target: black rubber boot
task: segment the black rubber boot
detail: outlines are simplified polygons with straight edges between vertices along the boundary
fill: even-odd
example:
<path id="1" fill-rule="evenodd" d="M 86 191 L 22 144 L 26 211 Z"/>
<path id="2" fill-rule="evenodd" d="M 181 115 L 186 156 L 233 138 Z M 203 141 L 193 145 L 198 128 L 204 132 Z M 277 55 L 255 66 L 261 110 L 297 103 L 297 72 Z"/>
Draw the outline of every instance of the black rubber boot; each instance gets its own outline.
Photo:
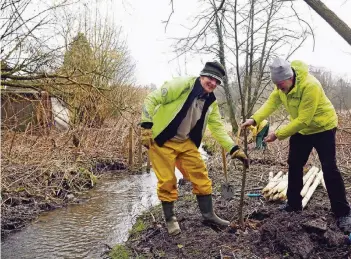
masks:
<path id="1" fill-rule="evenodd" d="M 176 217 L 175 218 L 173 207 L 174 209 L 174 202 L 170 202 L 162 201 L 162 206 L 165 218 L 167 230 L 170 235 L 176 235 L 181 233 L 181 231 L 178 223 Z"/>
<path id="2" fill-rule="evenodd" d="M 339 217 L 337 217 L 337 224 L 340 229 L 341 230 L 346 233 L 349 234 L 351 233 L 351 210 L 347 215 Z"/>
<path id="3" fill-rule="evenodd" d="M 229 226 L 230 222 L 226 220 L 224 220 L 220 218 L 214 213 L 213 208 L 212 199 L 212 195 L 210 194 L 208 195 L 197 195 L 197 199 L 199 206 L 200 210 L 205 221 L 206 222 L 215 224 L 221 226 Z"/>
<path id="4" fill-rule="evenodd" d="M 302 211 L 302 206 L 294 207 L 291 206 L 287 203 L 285 203 L 279 207 L 279 210 L 282 211 L 291 212 L 295 212 Z"/>

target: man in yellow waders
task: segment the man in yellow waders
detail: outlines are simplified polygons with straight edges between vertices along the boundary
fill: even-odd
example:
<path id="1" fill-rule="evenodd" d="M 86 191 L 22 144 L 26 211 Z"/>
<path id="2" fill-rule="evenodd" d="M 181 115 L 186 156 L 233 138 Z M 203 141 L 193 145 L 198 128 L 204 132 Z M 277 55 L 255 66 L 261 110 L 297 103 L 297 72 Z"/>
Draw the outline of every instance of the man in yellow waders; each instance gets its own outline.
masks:
<path id="1" fill-rule="evenodd" d="M 212 198 L 212 182 L 209 178 L 207 169 L 198 149 L 207 125 L 213 136 L 232 157 L 240 160 L 248 167 L 248 160 L 245 154 L 233 141 L 227 133 L 222 122 L 217 101 L 213 92 L 218 85 L 222 83 L 225 73 L 223 66 L 217 62 L 207 62 L 199 77 L 184 77 L 165 82 L 163 86 L 149 94 L 145 99 L 142 114 L 142 119 L 140 124 L 142 128 L 142 142 L 149 150 L 149 155 L 153 168 L 158 180 L 157 189 L 158 198 L 161 200 L 167 228 L 169 234 L 174 235 L 179 234 L 181 230 L 174 213 L 174 201 L 178 199 L 177 182 L 175 174 L 175 165 L 181 167 L 184 177 L 192 183 L 194 193 L 197 197 L 200 210 L 205 221 L 223 226 L 228 226 L 229 222 L 218 217 L 213 211 Z"/>
<path id="2" fill-rule="evenodd" d="M 325 94 L 320 82 L 313 75 L 309 74 L 307 65 L 301 61 L 296 60 L 291 63 L 277 57 L 270 66 L 271 78 L 276 87 L 261 108 L 249 119 L 242 124 L 243 128 L 252 125 L 260 124 L 261 121 L 266 118 L 276 110 L 283 104 L 290 116 L 290 123 L 269 134 L 264 140 L 266 142 L 272 142 L 277 139 L 282 140 L 289 137 L 289 151 L 288 162 L 289 168 L 287 197 L 289 201 L 280 208 L 288 212 L 302 210 L 302 196 L 300 195 L 303 185 L 303 167 L 306 163 L 313 148 L 317 151 L 322 167 L 323 174 L 332 210 L 336 218 L 338 227 L 345 232 L 351 232 L 351 213 L 349 204 L 347 200 L 344 183 L 341 175 L 336 163 L 336 152 L 335 137 L 338 120 L 335 110 L 332 104 Z"/>
<path id="3" fill-rule="evenodd" d="M 247 128 L 251 131 L 251 132 L 248 138 L 249 139 L 248 141 L 249 143 L 254 142 L 256 143 L 256 149 L 266 149 L 267 146 L 265 142 L 264 143 L 264 138 L 268 135 L 269 129 L 269 123 L 267 120 L 263 120 L 261 123 L 255 126 L 252 125 Z"/>

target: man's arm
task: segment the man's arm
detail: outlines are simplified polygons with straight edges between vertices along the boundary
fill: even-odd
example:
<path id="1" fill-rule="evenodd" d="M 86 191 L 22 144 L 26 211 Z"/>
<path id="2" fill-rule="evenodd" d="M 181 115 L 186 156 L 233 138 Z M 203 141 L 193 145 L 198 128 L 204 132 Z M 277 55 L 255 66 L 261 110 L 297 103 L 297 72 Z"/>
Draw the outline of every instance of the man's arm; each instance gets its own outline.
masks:
<path id="1" fill-rule="evenodd" d="M 237 159 L 241 161 L 245 167 L 249 168 L 249 160 L 245 153 L 241 150 L 239 146 L 235 144 L 233 140 L 231 138 L 226 131 L 219 112 L 219 109 L 217 101 L 213 104 L 213 109 L 211 113 L 209 115 L 208 125 L 211 132 L 213 136 L 227 152 L 229 152 L 232 158 L 233 159 Z"/>
<path id="2" fill-rule="evenodd" d="M 282 103 L 279 94 L 279 90 L 276 88 L 275 88 L 266 101 L 254 114 L 251 118 L 256 122 L 256 125 L 259 125 L 261 122 L 262 121 L 271 115 L 281 104 Z"/>
<path id="3" fill-rule="evenodd" d="M 293 120 L 288 124 L 280 129 L 278 129 L 275 133 L 278 139 L 281 140 L 293 135 L 299 131 L 309 126 L 314 116 L 320 99 L 321 93 L 321 88 L 316 84 L 309 84 L 305 89 L 302 95 L 302 98 L 298 108 L 298 117 Z"/>
<path id="4" fill-rule="evenodd" d="M 208 125 L 210 131 L 213 136 L 220 145 L 228 152 L 232 151 L 231 150 L 235 145 L 234 141 L 232 139 L 228 134 L 225 129 L 221 116 L 219 112 L 219 109 L 217 101 L 213 104 L 213 109 L 211 113 L 209 114 Z"/>

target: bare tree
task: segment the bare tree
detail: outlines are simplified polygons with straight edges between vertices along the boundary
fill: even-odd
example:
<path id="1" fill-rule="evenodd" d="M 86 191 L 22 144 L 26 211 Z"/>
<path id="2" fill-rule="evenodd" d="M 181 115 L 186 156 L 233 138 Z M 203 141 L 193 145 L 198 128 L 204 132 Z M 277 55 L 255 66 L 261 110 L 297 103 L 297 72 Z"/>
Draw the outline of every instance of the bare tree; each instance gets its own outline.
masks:
<path id="1" fill-rule="evenodd" d="M 340 112 L 347 111 L 351 108 L 351 84 L 350 80 L 346 77 L 342 77 L 335 75 L 330 71 L 325 70 L 327 69 L 316 67 L 310 67 L 311 72 L 320 82 L 326 94 L 329 98 L 333 104 L 336 109 Z"/>
<path id="2" fill-rule="evenodd" d="M 350 46 L 351 44 L 351 28 L 332 11 L 321 1 L 319 0 L 304 0 L 307 4 L 323 18 L 343 39 L 347 41 Z"/>
<path id="3" fill-rule="evenodd" d="M 52 13 L 58 9 L 71 4 L 70 0 L 63 0 L 51 5 L 46 3 L 46 1 L 34 0 L 26 0 L 22 1 L 10 0 L 2 2 L 0 9 L 3 22 L 0 31 L 2 44 L 1 55 L 1 69 L 2 75 L 1 80 L 1 84 L 5 86 L 28 86 L 28 81 L 41 79 L 51 77 L 46 74 L 53 72 L 53 68 L 57 65 L 57 57 L 62 47 L 54 42 L 52 33 L 49 33 L 48 27 L 52 26 Z M 32 10 L 34 5 L 41 6 L 41 10 L 35 13 Z"/>

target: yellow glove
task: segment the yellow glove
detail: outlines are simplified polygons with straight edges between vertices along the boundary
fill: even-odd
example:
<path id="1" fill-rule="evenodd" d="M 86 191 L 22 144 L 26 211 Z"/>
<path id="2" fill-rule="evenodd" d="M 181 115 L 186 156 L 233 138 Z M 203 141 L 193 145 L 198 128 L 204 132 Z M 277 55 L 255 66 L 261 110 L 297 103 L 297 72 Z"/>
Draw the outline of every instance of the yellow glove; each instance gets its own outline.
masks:
<path id="1" fill-rule="evenodd" d="M 249 160 L 245 153 L 239 148 L 239 149 L 232 153 L 231 156 L 232 159 L 237 159 L 241 161 L 247 169 L 248 167 L 249 169 Z"/>
<path id="2" fill-rule="evenodd" d="M 148 149 L 149 149 L 149 148 L 152 143 L 152 129 L 141 128 L 141 141 L 142 145 Z"/>

